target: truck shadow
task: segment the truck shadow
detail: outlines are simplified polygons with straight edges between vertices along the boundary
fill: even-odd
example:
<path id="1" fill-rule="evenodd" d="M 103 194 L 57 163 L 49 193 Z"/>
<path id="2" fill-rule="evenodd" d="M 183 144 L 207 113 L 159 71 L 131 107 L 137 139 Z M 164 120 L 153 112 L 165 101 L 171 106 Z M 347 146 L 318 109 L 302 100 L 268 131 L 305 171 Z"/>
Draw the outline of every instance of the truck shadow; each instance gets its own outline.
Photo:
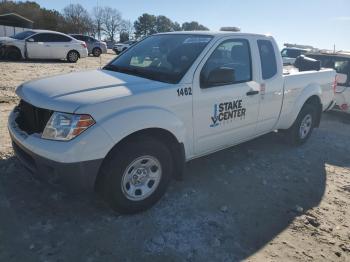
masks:
<path id="1" fill-rule="evenodd" d="M 7 250 L 0 257 L 4 261 L 16 261 L 23 257 L 26 261 L 35 260 L 38 255 L 42 258 L 61 259 L 68 261 L 86 261 L 90 257 L 107 261 L 114 261 L 115 257 L 126 257 L 131 261 L 141 260 L 148 261 L 239 261 L 252 255 L 270 242 L 288 227 L 296 217 L 319 205 L 325 191 L 326 181 L 325 164 L 349 167 L 349 163 L 344 152 L 345 148 L 331 146 L 332 142 L 320 142 L 327 133 L 318 129 L 308 143 L 300 147 L 287 146 L 280 135 L 270 134 L 238 146 L 190 162 L 187 166 L 184 181 L 173 183 L 162 201 L 149 211 L 133 216 L 122 216 L 113 212 L 101 201 L 93 196 L 74 196 L 46 185 L 32 178 L 20 165 L 14 156 L 0 161 L 0 213 L 8 216 L 0 216 L 0 235 L 9 241 L 0 244 L 0 250 Z M 28 248 L 32 242 L 34 246 L 33 250 Z"/>

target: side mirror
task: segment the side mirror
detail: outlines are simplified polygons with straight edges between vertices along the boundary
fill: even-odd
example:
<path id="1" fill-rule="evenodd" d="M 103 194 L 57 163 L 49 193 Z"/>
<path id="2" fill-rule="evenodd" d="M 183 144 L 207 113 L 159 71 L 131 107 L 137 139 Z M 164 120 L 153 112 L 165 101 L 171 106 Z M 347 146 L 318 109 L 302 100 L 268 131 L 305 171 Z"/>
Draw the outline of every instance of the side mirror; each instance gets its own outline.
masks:
<path id="1" fill-rule="evenodd" d="M 27 42 L 34 42 L 34 39 L 33 38 L 29 38 L 28 40 L 27 38 Z"/>
<path id="2" fill-rule="evenodd" d="M 337 73 L 337 83 L 342 84 L 346 84 L 348 79 L 347 80 L 348 76 L 345 74 Z"/>
<path id="3" fill-rule="evenodd" d="M 220 68 L 216 68 L 209 72 L 207 79 L 204 75 L 201 78 L 201 85 L 203 88 L 207 88 L 217 86 L 233 84 L 235 81 L 235 70 L 231 68 L 225 67 L 218 67 Z"/>

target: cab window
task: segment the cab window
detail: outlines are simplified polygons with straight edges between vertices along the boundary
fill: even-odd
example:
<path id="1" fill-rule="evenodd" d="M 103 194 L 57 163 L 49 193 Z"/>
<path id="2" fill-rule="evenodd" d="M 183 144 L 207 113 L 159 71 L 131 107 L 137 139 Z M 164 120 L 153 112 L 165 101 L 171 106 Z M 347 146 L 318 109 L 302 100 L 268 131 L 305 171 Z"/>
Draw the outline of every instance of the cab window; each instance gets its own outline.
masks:
<path id="1" fill-rule="evenodd" d="M 252 80 L 252 75 L 251 56 L 249 42 L 245 39 L 233 39 L 231 40 L 227 40 L 220 44 L 211 55 L 204 66 L 201 72 L 201 87 L 204 88 L 216 86 L 220 86 L 230 84 L 240 83 L 247 82 Z M 205 82 L 209 79 L 216 74 L 220 74 L 220 70 L 225 74 L 231 72 L 231 82 L 223 81 L 222 83 L 218 82 Z M 226 79 L 230 78 L 225 77 Z"/>
<path id="2" fill-rule="evenodd" d="M 268 40 L 259 40 L 257 41 L 259 50 L 261 63 L 262 73 L 262 77 L 264 80 L 269 79 L 276 75 L 277 73 L 277 65 L 275 53 L 272 43 Z"/>
<path id="3" fill-rule="evenodd" d="M 71 38 L 68 37 L 63 35 L 48 33 L 41 33 L 34 36 L 33 37 L 34 41 L 37 42 L 67 42 L 71 41 Z"/>

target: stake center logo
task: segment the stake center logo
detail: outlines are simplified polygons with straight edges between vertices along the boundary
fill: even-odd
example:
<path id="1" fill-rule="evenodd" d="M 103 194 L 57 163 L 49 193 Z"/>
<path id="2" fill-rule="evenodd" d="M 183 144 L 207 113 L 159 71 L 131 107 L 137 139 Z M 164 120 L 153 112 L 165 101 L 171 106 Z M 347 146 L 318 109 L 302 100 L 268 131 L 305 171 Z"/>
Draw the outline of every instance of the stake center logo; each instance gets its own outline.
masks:
<path id="1" fill-rule="evenodd" d="M 212 117 L 211 116 L 212 123 L 209 127 L 215 127 L 228 122 L 232 122 L 233 120 L 238 119 L 240 120 L 245 119 L 246 112 L 246 108 L 244 108 L 242 104 L 242 100 L 233 100 L 235 101 L 226 102 L 214 105 L 214 113 Z"/>

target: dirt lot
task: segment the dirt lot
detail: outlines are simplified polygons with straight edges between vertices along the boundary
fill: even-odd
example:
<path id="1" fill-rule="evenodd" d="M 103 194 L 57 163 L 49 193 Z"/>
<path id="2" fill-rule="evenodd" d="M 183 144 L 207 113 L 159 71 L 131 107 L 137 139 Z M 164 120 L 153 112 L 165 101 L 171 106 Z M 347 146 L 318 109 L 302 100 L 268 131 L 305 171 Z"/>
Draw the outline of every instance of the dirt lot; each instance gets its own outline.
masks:
<path id="1" fill-rule="evenodd" d="M 122 216 L 112 211 L 94 196 L 68 194 L 64 192 L 33 179 L 14 157 L 6 127 L 7 116 L 17 100 L 14 94 L 15 87 L 24 81 L 48 75 L 99 67 L 100 59 L 90 57 L 73 64 L 58 62 L 0 62 L 0 261 L 180 261 L 350 261 L 350 117 L 336 113 L 325 114 L 320 128 L 316 130 L 307 144 L 298 148 L 287 146 L 280 134 L 270 134 L 250 142 L 191 162 L 187 166 L 184 182 L 173 182 L 164 198 L 152 209 L 144 213 L 132 216 Z M 102 65 L 115 56 L 109 54 L 102 57 Z"/>

